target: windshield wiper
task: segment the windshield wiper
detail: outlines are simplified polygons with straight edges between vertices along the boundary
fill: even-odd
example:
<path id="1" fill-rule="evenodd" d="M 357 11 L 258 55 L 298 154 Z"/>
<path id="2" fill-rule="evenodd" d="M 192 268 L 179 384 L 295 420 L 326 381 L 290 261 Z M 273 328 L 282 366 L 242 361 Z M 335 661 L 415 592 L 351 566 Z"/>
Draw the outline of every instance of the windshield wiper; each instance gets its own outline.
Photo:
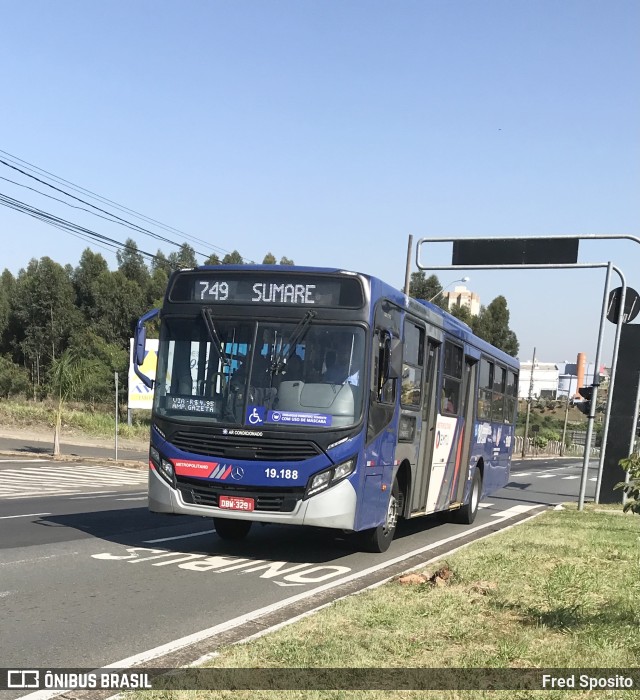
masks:
<path id="1" fill-rule="evenodd" d="M 225 352 L 223 344 L 217 332 L 210 309 L 208 308 L 203 308 L 201 313 L 209 336 L 217 348 L 219 355 L 224 365 L 230 366 L 231 362 Z"/>
<path id="2" fill-rule="evenodd" d="M 293 330 L 288 342 L 289 349 L 285 355 L 284 344 L 282 345 L 271 366 L 271 374 L 276 375 L 283 370 L 286 361 L 295 352 L 295 348 L 298 342 L 303 339 L 312 321 L 316 317 L 316 312 L 312 310 L 308 310 L 305 315 Z"/>

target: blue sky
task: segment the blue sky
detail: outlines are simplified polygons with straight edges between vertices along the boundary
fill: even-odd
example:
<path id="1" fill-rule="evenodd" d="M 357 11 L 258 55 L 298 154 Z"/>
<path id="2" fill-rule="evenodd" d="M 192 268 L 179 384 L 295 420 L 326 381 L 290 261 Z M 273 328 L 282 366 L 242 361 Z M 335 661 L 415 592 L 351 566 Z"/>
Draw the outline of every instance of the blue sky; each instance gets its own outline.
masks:
<path id="1" fill-rule="evenodd" d="M 401 288 L 403 283 L 408 237 L 486 237 L 640 233 L 640 4 L 635 0 L 581 1 L 337 0 L 70 2 L 27 1 L 3 4 L 3 107 L 0 118 L 0 149 L 209 243 L 195 246 L 205 252 L 236 249 L 258 263 L 268 251 L 303 264 L 346 268 L 374 274 Z M 438 272 L 443 285 L 466 274 L 485 305 L 500 293 L 507 298 L 523 359 L 530 358 L 535 346 L 542 361 L 573 361 L 580 350 L 593 361 L 605 273 L 580 271 L 458 272 Z M 0 206 L 0 240 L 4 241 L 1 265 L 16 274 L 33 257 L 49 256 L 60 263 L 76 265 L 87 242 Z M 73 210 L 0 179 L 0 191 L 124 241 L 131 234 L 142 250 L 171 252 L 174 248 Z M 623 241 L 582 244 L 580 260 L 620 265 L 630 285 L 640 290 L 640 245 Z M 440 246 L 432 264 L 447 264 L 446 247 Z M 116 268 L 115 255 L 92 245 Z M 15 179 L 15 174 L 0 165 L 0 176 Z"/>

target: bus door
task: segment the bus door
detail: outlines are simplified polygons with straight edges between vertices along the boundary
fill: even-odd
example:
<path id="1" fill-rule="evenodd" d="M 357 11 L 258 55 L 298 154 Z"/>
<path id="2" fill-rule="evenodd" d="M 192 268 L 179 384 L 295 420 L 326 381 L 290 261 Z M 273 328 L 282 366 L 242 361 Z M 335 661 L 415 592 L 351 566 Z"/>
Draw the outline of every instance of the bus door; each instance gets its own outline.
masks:
<path id="1" fill-rule="evenodd" d="M 463 426 L 460 416 L 464 415 L 464 352 L 462 347 L 452 340 L 445 339 L 442 349 L 443 358 L 439 365 L 442 369 L 441 376 L 433 383 L 437 386 L 436 415 L 432 417 L 430 429 L 433 439 L 428 456 L 428 482 L 425 513 L 429 513 L 447 509 L 450 503 L 452 486 L 455 482 L 460 467 Z"/>
<path id="2" fill-rule="evenodd" d="M 441 343 L 428 337 L 425 349 L 425 370 L 422 391 L 421 423 L 422 429 L 417 437 L 418 445 L 416 464 L 414 476 L 414 487 L 412 495 L 411 514 L 425 512 L 429 482 L 429 478 L 435 439 L 435 433 L 434 429 L 438 407 L 437 403 L 437 370 L 439 363 Z"/>
<path id="3" fill-rule="evenodd" d="M 452 485 L 451 502 L 462 503 L 469 470 L 470 454 L 473 435 L 475 416 L 475 410 L 477 402 L 477 382 L 478 360 L 469 356 L 465 356 L 465 382 L 466 388 L 464 392 L 465 399 L 463 412 L 464 424 L 462 428 L 463 432 L 461 436 L 462 446 L 459 471 Z"/>

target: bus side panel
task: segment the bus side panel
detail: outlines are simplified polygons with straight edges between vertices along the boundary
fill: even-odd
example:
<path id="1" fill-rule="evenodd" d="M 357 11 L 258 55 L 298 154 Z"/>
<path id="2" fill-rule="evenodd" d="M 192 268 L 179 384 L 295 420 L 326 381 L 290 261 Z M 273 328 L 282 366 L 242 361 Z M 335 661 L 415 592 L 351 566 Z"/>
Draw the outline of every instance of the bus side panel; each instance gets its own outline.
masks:
<path id="1" fill-rule="evenodd" d="M 384 522 L 386 515 L 386 511 L 394 475 L 395 457 L 398 423 L 397 410 L 394 418 L 365 448 L 363 469 L 364 473 L 364 487 L 359 498 L 356 516 L 356 529 L 361 530 L 376 527 Z"/>
<path id="2" fill-rule="evenodd" d="M 513 443 L 514 428 L 510 424 L 478 422 L 475 427 L 475 444 L 472 450 L 472 459 L 470 463 L 474 464 L 481 458 L 484 463 L 484 471 L 483 490 L 484 494 L 490 494 L 503 487 L 509 482 L 511 451 Z"/>

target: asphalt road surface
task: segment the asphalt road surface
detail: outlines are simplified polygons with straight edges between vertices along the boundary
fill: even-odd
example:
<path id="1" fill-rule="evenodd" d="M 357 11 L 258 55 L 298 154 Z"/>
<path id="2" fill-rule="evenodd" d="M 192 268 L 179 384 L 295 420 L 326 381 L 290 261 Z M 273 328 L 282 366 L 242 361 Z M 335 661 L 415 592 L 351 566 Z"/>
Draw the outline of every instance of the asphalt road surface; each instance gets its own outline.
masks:
<path id="1" fill-rule="evenodd" d="M 388 577 L 452 549 L 465 542 L 531 516 L 542 507 L 577 499 L 581 470 L 579 459 L 515 461 L 509 486 L 484 501 L 473 526 L 454 525 L 434 516 L 401 523 L 392 547 L 383 555 L 357 552 L 350 541 L 332 532 L 271 525 L 254 527 L 245 542 L 231 543 L 219 540 L 209 519 L 150 514 L 146 502 L 146 471 L 91 463 L 55 463 L 48 458 L 24 459 L 5 457 L 0 462 L 0 598 L 3 610 L 0 638 L 4 668 L 99 668 L 111 663 L 122 667 L 176 652 L 186 664 L 212 648 L 215 635 L 255 621 L 257 630 L 296 611 L 312 608 L 356 588 Z M 594 495 L 595 463 L 589 474 L 587 497 Z"/>

